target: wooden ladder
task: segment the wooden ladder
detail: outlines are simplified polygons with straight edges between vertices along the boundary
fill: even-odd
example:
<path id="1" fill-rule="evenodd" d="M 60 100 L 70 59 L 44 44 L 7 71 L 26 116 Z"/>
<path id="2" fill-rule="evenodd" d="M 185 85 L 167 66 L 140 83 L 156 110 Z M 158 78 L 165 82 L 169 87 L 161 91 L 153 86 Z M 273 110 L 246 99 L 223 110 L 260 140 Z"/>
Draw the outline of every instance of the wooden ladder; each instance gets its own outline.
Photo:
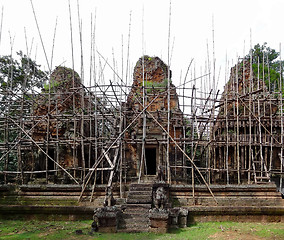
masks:
<path id="1" fill-rule="evenodd" d="M 256 158 L 259 153 L 259 151 L 256 155 L 254 159 L 253 152 L 252 150 L 252 165 L 253 169 L 254 181 L 256 184 L 261 183 L 266 183 L 270 182 L 270 178 L 265 161 L 260 159 L 261 160 L 256 160 Z"/>

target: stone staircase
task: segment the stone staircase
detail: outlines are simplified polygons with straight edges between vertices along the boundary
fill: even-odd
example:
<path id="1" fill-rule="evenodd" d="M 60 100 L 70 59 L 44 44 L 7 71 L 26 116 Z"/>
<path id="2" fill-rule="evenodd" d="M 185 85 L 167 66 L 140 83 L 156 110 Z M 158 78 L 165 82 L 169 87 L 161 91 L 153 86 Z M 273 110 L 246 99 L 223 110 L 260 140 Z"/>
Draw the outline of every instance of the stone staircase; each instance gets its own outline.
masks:
<path id="1" fill-rule="evenodd" d="M 118 232 L 148 232 L 150 223 L 149 216 L 149 210 L 151 209 L 152 201 L 152 196 L 153 184 L 139 184 L 135 183 L 130 185 L 130 187 L 126 204 L 122 205 L 122 214 L 118 226 Z"/>

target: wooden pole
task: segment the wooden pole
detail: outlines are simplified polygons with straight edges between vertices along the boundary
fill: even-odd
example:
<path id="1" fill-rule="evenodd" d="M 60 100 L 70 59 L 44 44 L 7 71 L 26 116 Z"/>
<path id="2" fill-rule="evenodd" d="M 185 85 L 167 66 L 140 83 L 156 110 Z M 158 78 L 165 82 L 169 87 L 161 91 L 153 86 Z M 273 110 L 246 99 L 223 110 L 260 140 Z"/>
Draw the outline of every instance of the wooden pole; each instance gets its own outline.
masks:
<path id="1" fill-rule="evenodd" d="M 123 135 L 132 125 L 133 123 L 137 121 L 137 120 L 150 105 L 159 97 L 159 93 L 148 105 L 144 108 L 143 109 L 131 122 L 118 136 L 111 144 L 107 149 L 105 152 L 106 153 L 108 153 L 110 150 Z M 104 156 L 104 154 L 103 153 L 94 165 L 93 165 L 92 169 L 86 176 L 84 180 L 85 180 L 83 184 L 81 193 L 78 200 L 80 203 L 80 201 L 87 186 L 95 170 L 102 161 Z"/>
<path id="2" fill-rule="evenodd" d="M 282 69 L 281 52 L 281 43 L 280 45 L 280 76 L 279 83 L 280 90 L 279 88 L 280 96 L 280 108 L 281 126 L 281 141 L 280 158 L 280 171 L 281 175 L 280 180 L 280 189 L 282 193 L 283 183 L 283 174 L 282 176 L 283 170 L 283 151 L 284 137 L 284 133 L 283 116 L 283 92 L 282 73 Z"/>
<path id="3" fill-rule="evenodd" d="M 236 133 L 236 152 L 237 168 L 238 184 L 242 183 L 241 182 L 240 165 L 240 161 L 239 144 L 239 101 L 237 96 L 236 101 L 236 118 L 237 122 Z M 239 93 L 239 72 L 238 74 L 239 69 L 238 68 L 239 64 L 239 60 L 237 58 L 236 73 L 236 86 L 235 93 L 238 97 Z"/>
<path id="4" fill-rule="evenodd" d="M 171 85 L 170 80 L 171 82 L 170 75 L 170 42 L 171 24 L 171 2 L 170 0 L 169 13 L 169 20 L 168 39 L 168 69 L 167 76 L 168 80 L 167 87 L 167 125 L 167 131 L 170 132 L 170 117 L 171 113 L 170 102 L 170 89 Z M 166 163 L 167 169 L 166 167 L 167 173 L 167 181 L 170 185 L 171 179 L 170 160 L 170 139 L 168 135 L 167 140 L 167 148 Z"/>
<path id="5" fill-rule="evenodd" d="M 9 117 L 12 122 L 20 129 L 21 129 L 21 130 L 40 150 L 41 151 L 52 161 L 60 168 L 77 184 L 79 184 L 75 178 L 67 171 L 58 163 L 47 154 L 46 153 L 32 138 L 19 124 L 10 117 Z"/>
<path id="6" fill-rule="evenodd" d="M 206 186 L 211 195 L 216 203 L 218 204 L 218 203 L 211 189 L 206 181 L 198 168 L 192 160 L 183 150 L 171 136 L 166 130 L 159 122 L 150 112 L 146 110 L 147 112 L 152 118 L 161 128 L 167 135 L 171 140 L 177 147 L 185 156 L 191 163 L 192 165 L 196 170 L 199 174 Z"/>

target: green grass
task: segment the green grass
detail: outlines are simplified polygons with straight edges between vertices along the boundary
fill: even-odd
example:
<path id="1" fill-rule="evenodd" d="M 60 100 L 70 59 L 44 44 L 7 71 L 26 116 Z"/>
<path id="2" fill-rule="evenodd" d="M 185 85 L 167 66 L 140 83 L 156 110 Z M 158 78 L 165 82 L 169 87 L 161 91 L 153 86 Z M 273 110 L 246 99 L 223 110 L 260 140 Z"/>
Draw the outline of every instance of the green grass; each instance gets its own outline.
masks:
<path id="1" fill-rule="evenodd" d="M 92 221 L 46 221 L 32 220 L 28 221 L 12 220 L 2 220 L 0 223 L 0 239 L 78 239 L 82 240 L 89 239 L 108 239 L 112 240 L 123 239 L 135 240 L 150 239 L 194 239 L 198 240 L 207 239 L 284 239 L 284 223 L 251 223 L 229 222 L 212 222 L 198 223 L 183 229 L 173 230 L 165 234 L 143 233 L 135 233 L 131 234 L 121 233 L 112 234 L 102 233 L 98 233 L 90 234 Z M 76 234 L 76 230 L 82 230 L 82 234 Z"/>

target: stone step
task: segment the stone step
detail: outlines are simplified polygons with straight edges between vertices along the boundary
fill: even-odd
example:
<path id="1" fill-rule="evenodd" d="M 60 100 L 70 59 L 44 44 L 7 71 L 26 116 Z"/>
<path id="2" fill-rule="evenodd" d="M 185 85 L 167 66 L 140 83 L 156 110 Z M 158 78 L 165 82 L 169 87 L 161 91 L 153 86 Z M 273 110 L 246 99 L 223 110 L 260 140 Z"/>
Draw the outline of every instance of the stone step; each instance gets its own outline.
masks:
<path id="1" fill-rule="evenodd" d="M 144 195 L 131 194 L 127 196 L 129 197 L 126 199 L 141 199 L 148 198 L 152 199 L 152 194 Z"/>
<path id="2" fill-rule="evenodd" d="M 152 194 L 148 194 L 150 193 L 146 194 L 142 194 L 140 195 L 136 193 L 135 194 L 131 193 L 129 193 L 128 196 L 128 198 L 139 198 L 137 199 L 142 198 L 152 198 Z"/>
<path id="3" fill-rule="evenodd" d="M 266 181 L 258 181 L 255 183 L 259 185 L 264 184 L 262 185 L 269 183 Z M 268 197 L 267 199 L 269 199 Z"/>
<path id="4" fill-rule="evenodd" d="M 149 212 L 149 210 L 143 209 L 127 209 L 122 213 L 127 214 L 131 214 L 135 215 L 144 214 L 148 214 Z"/>
<path id="5" fill-rule="evenodd" d="M 128 198 L 127 201 L 128 204 L 141 204 L 139 203 L 143 204 L 148 203 L 152 203 L 152 198 L 148 197 L 146 198 L 139 198 L 141 199 L 133 198 Z"/>
<path id="6" fill-rule="evenodd" d="M 151 222 L 146 221 L 148 222 L 128 222 L 130 221 L 122 223 L 120 225 L 120 229 L 124 228 L 125 229 L 140 228 L 145 228 L 149 227 L 150 223 Z"/>
<path id="7" fill-rule="evenodd" d="M 130 185 L 130 189 L 143 189 L 147 190 L 152 189 L 153 185 L 154 184 L 150 184 L 144 183 L 146 184 L 132 184 Z"/>
<path id="8" fill-rule="evenodd" d="M 121 227 L 122 226 L 130 227 L 134 225 L 137 226 L 149 226 L 150 222 L 149 219 L 124 219 L 124 221 L 125 222 L 121 223 Z"/>
<path id="9" fill-rule="evenodd" d="M 143 229 L 147 228 L 150 224 L 150 220 L 149 219 L 148 214 L 139 214 L 141 215 L 127 214 L 123 213 L 119 222 L 118 230 L 119 229 L 139 229 L 143 228 Z"/>
<path id="10" fill-rule="evenodd" d="M 130 187 L 130 192 L 133 191 L 152 191 L 152 187 L 153 187 L 151 183 L 151 185 L 149 184 L 131 184 Z"/>
<path id="11" fill-rule="evenodd" d="M 127 233 L 134 232 L 148 232 L 149 230 L 149 226 L 148 226 L 144 225 L 146 226 L 139 226 L 123 227 L 118 229 L 123 230 L 120 232 L 129 232 Z"/>
<path id="12" fill-rule="evenodd" d="M 127 207 L 126 207 L 122 210 L 126 211 L 124 210 L 131 211 L 140 211 L 144 212 L 145 211 L 149 211 L 152 205 L 153 204 L 145 203 L 146 204 L 137 203 L 139 204 L 135 203 L 131 204 L 128 203 Z M 138 206 L 136 205 L 150 205 L 148 206 Z"/>
<path id="13" fill-rule="evenodd" d="M 123 209 L 127 209 L 125 208 L 130 209 L 140 208 L 143 209 L 149 209 L 147 210 L 151 209 L 151 204 L 124 204 L 120 207 Z"/>
<path id="14" fill-rule="evenodd" d="M 149 232 L 149 226 L 145 227 L 135 228 L 132 228 L 118 229 L 117 232 L 134 233 L 143 232 Z"/>
<path id="15" fill-rule="evenodd" d="M 124 213 L 131 214 L 147 214 L 149 211 L 151 207 L 151 204 L 130 204 L 126 205 L 122 205 L 124 206 L 122 208 Z"/>
<path id="16" fill-rule="evenodd" d="M 130 214 L 137 215 L 141 214 L 145 215 L 143 214 L 147 214 L 149 213 L 149 209 L 141 208 L 127 208 L 129 209 L 125 209 L 123 212 L 123 214 Z"/>
<path id="17" fill-rule="evenodd" d="M 137 225 L 125 224 L 127 225 L 122 225 L 117 228 L 118 229 L 122 230 L 122 229 L 126 230 L 129 229 L 127 230 L 135 229 L 133 230 L 138 229 L 145 229 L 149 228 L 150 225 L 149 224 Z"/>
<path id="18" fill-rule="evenodd" d="M 138 184 L 131 184 L 130 187 L 132 189 L 140 188 L 143 189 L 151 189 L 153 186 L 153 184 L 145 183 L 142 183 Z"/>
<path id="19" fill-rule="evenodd" d="M 123 214 L 131 215 L 135 216 L 140 215 L 148 215 L 149 213 L 149 211 L 145 211 L 133 210 L 128 210 L 130 211 L 126 210 Z"/>
<path id="20" fill-rule="evenodd" d="M 132 199 L 135 198 L 139 199 L 144 198 L 152 198 L 152 193 L 147 193 L 149 192 L 143 193 L 145 192 L 141 193 L 136 192 L 134 193 L 130 192 L 128 195 L 127 199 L 132 198 Z"/>
<path id="21" fill-rule="evenodd" d="M 145 194 L 148 193 L 152 194 L 152 188 L 147 189 L 139 188 L 132 188 L 134 189 L 130 188 L 129 191 L 129 193 L 134 192 L 138 192 L 142 193 L 145 192 Z"/>
<path id="22" fill-rule="evenodd" d="M 152 190 L 150 191 L 131 191 L 127 194 L 129 195 L 127 196 L 132 195 L 142 196 L 147 195 L 152 195 Z"/>
<path id="23" fill-rule="evenodd" d="M 123 220 L 133 219 L 141 221 L 145 221 L 147 220 L 148 222 L 149 218 L 149 214 L 135 214 L 123 213 L 122 216 Z"/>
<path id="24" fill-rule="evenodd" d="M 119 223 L 118 232 L 126 232 L 130 233 L 141 232 L 148 232 L 150 223 L 149 216 L 149 210 L 151 209 L 152 201 L 152 194 L 153 184 L 139 184 L 135 183 L 130 185 L 130 187 L 126 203 L 121 206 L 123 212 L 121 216 L 122 219 Z"/>
<path id="25" fill-rule="evenodd" d="M 147 199 L 152 200 L 152 195 L 139 195 L 141 196 L 137 195 L 129 195 L 127 199 L 127 200 L 130 199 L 138 199 L 136 200 L 143 199 Z"/>

